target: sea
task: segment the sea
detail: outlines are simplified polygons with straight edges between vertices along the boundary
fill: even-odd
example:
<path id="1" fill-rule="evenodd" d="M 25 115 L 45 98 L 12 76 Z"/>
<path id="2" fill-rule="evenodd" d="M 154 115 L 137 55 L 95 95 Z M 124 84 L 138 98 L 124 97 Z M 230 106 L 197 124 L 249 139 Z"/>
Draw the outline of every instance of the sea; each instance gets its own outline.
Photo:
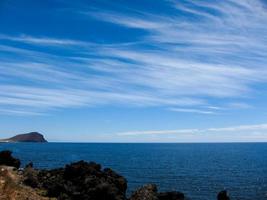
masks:
<path id="1" fill-rule="evenodd" d="M 182 192 L 191 200 L 215 200 L 218 192 L 222 190 L 227 190 L 232 200 L 267 200 L 267 143 L 208 143 L 186 144 L 152 144 L 88 143 L 0 143 L 0 150 L 9 150 L 13 151 L 14 156 L 18 157 L 24 165 L 32 161 L 36 168 L 45 169 L 49 169 L 63 166 L 68 163 L 81 160 L 92 161 L 102 164 L 102 166 L 111 168 L 128 179 L 128 194 L 144 184 L 152 183 L 157 184 L 160 191 L 169 191 L 173 190 Z"/>

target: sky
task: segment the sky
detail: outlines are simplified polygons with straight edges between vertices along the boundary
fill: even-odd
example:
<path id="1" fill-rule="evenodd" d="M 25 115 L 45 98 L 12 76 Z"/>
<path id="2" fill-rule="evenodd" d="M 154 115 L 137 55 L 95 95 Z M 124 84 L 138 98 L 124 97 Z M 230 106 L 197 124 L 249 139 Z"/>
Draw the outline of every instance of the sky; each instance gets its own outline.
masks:
<path id="1" fill-rule="evenodd" d="M 267 7 L 267 0 L 205 0 L 201 1 L 189 0 L 92 0 L 88 1 L 84 0 L 0 0 L 0 137 L 5 138 L 20 133 L 35 131 L 42 132 L 49 141 L 86 142 L 267 142 L 267 137 Z"/>

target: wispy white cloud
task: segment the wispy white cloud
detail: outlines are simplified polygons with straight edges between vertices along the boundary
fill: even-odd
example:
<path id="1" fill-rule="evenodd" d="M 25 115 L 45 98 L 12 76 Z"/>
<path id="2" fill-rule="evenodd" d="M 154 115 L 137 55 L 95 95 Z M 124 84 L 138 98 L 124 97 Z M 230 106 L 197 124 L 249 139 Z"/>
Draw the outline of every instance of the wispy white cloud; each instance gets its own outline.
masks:
<path id="1" fill-rule="evenodd" d="M 267 124 L 257 124 L 255 125 L 246 125 L 234 126 L 224 127 L 214 128 L 194 129 L 186 129 L 166 130 L 157 130 L 137 131 L 130 131 L 117 133 L 116 135 L 121 136 L 131 136 L 136 137 L 134 136 L 151 135 L 184 135 L 188 134 L 188 135 L 192 134 L 196 136 L 200 134 L 215 134 L 219 132 L 222 133 L 226 133 L 237 134 L 241 133 L 245 135 L 248 134 L 253 134 L 257 132 L 259 134 L 267 133 Z"/>
<path id="2" fill-rule="evenodd" d="M 81 106 L 92 106 L 102 104 L 141 106 L 163 106 L 177 112 L 186 112 L 204 114 L 210 114 L 227 111 L 230 107 L 242 109 L 249 107 L 249 102 L 246 98 L 253 95 L 255 85 L 267 82 L 267 70 L 266 66 L 267 58 L 267 29 L 263 25 L 267 23 L 266 11 L 260 1 L 236 1 L 229 0 L 212 2 L 188 1 L 184 3 L 177 1 L 167 1 L 176 12 L 159 16 L 152 13 L 142 12 L 123 12 L 96 10 L 81 13 L 90 17 L 113 24 L 133 29 L 144 30 L 137 40 L 124 44 L 117 43 L 111 44 L 100 44 L 70 39 L 63 39 L 22 35 L 14 36 L 0 35 L 0 40 L 11 41 L 17 43 L 26 43 L 35 47 L 39 45 L 57 47 L 57 51 L 50 51 L 43 52 L 39 49 L 33 48 L 28 49 L 9 45 L 0 45 L 0 51 L 3 55 L 0 64 L 0 79 L 1 83 L 0 98 L 0 109 L 12 105 L 22 108 L 26 107 L 29 112 L 39 106 L 46 109 Z M 68 57 L 60 53 L 58 47 L 62 47 L 62 51 L 66 51 L 66 46 L 72 46 L 71 50 L 67 49 Z M 216 106 L 212 105 L 216 98 Z M 189 15 L 181 15 L 182 12 Z"/>
<path id="3" fill-rule="evenodd" d="M 211 110 L 201 110 L 197 109 L 183 108 L 170 108 L 171 111 L 180 112 L 190 113 L 203 114 L 215 114 L 215 112 Z"/>
<path id="4" fill-rule="evenodd" d="M 31 111 L 17 110 L 13 108 L 14 109 L 0 109 L 0 115 L 10 115 L 15 116 L 13 115 L 18 116 L 43 116 L 47 114 L 43 113 L 39 112 L 41 111 L 35 111 L 37 112 Z"/>
<path id="5" fill-rule="evenodd" d="M 58 46 L 63 46 L 82 45 L 87 45 L 90 43 L 81 41 L 68 39 L 62 39 L 43 37 L 35 37 L 27 35 L 12 36 L 0 34 L 0 40 L 5 40 L 19 42 L 33 44 L 39 45 Z"/>
<path id="6" fill-rule="evenodd" d="M 267 131 L 267 124 L 258 124 L 254 125 L 247 125 L 235 126 L 220 128 L 209 128 L 203 131 L 219 132 L 229 132 L 246 131 Z"/>
<path id="7" fill-rule="evenodd" d="M 199 132 L 199 130 L 197 129 L 179 129 L 177 130 L 158 130 L 142 131 L 133 131 L 117 133 L 117 135 L 122 136 L 130 136 L 147 135 L 168 134 L 177 134 L 192 133 Z"/>
<path id="8" fill-rule="evenodd" d="M 152 15 L 147 15 L 147 18 L 151 18 L 149 19 L 145 19 L 140 16 L 129 16 L 122 14 L 114 12 L 109 12 L 95 11 L 93 12 L 81 12 L 81 14 L 84 14 L 94 18 L 117 24 L 122 26 L 126 26 L 132 28 L 144 29 L 151 30 L 156 30 L 162 28 L 164 28 L 168 26 L 169 18 L 167 18 L 159 17 L 155 15 L 151 16 Z M 155 19 L 156 16 L 156 21 Z"/>

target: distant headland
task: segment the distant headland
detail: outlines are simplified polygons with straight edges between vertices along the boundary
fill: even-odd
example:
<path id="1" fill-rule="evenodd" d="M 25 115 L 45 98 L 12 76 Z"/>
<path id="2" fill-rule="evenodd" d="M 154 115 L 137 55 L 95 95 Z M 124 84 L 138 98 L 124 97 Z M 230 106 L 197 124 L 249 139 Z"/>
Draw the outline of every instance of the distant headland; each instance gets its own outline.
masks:
<path id="1" fill-rule="evenodd" d="M 19 142 L 27 142 L 42 143 L 46 143 L 47 141 L 42 134 L 41 134 L 37 132 L 29 132 L 31 133 L 19 134 L 13 137 L 6 139 L 0 139 L 0 142 L 14 143 Z"/>

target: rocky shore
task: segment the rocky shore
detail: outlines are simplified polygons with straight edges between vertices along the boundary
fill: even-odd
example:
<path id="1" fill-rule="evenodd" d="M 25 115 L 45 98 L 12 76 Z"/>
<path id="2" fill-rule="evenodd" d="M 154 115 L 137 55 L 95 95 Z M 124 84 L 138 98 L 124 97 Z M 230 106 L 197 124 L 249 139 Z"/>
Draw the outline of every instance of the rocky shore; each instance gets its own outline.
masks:
<path id="1" fill-rule="evenodd" d="M 127 181 L 126 179 L 109 168 L 102 169 L 101 165 L 91 162 L 81 161 L 67 165 L 63 168 L 59 168 L 50 170 L 39 170 L 34 168 L 32 163 L 29 163 L 24 169 L 20 169 L 20 161 L 12 156 L 11 151 L 2 151 L 0 154 L 0 199 L 3 200 L 188 200 L 183 193 L 175 191 L 165 192 L 158 192 L 156 185 L 150 184 L 144 186 L 135 191 L 130 197 L 126 197 Z M 230 200 L 226 191 L 221 191 L 217 196 L 217 200 Z"/>

